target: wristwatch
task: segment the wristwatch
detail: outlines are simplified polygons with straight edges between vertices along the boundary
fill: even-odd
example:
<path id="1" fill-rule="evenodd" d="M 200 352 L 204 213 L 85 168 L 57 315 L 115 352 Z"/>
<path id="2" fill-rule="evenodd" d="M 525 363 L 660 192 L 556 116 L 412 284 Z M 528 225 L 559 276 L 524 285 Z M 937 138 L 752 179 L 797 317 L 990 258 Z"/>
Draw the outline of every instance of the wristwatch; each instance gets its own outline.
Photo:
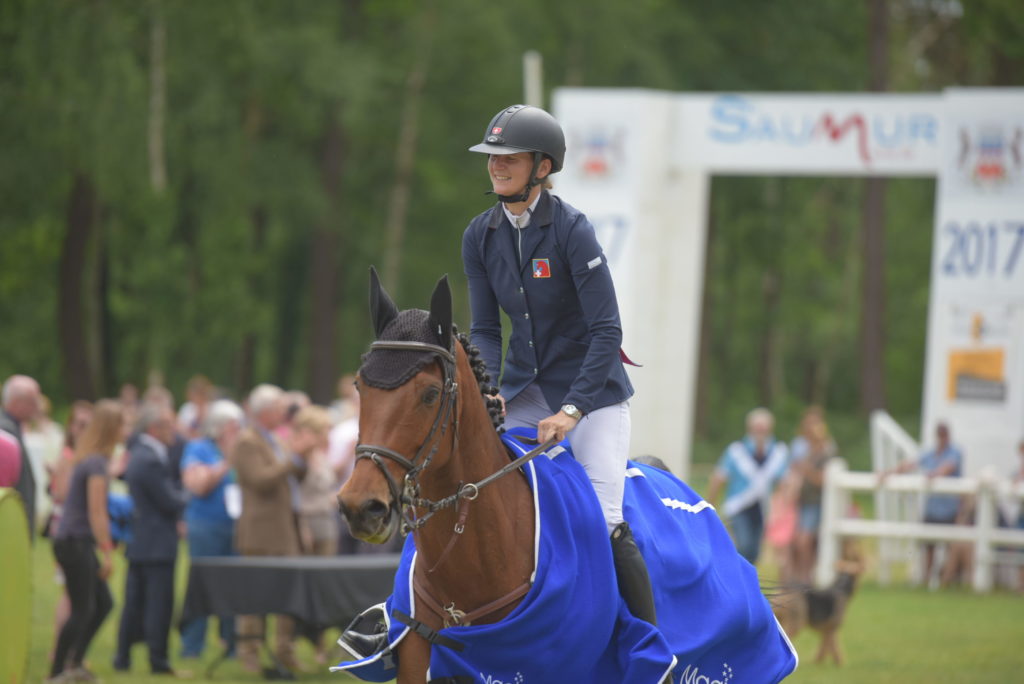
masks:
<path id="1" fill-rule="evenodd" d="M 582 419 L 583 413 L 574 405 L 570 404 L 566 404 L 561 407 L 561 411 L 570 417 L 575 419 L 578 421 Z"/>

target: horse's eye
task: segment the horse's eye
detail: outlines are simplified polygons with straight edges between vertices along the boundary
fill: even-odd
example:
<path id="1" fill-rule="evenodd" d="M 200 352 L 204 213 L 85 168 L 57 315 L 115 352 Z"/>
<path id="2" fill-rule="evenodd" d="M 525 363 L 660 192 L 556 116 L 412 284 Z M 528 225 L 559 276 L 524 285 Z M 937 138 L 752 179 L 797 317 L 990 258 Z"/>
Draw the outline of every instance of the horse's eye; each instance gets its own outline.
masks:
<path id="1" fill-rule="evenodd" d="M 422 400 L 425 405 L 433 405 L 437 400 L 440 395 L 440 390 L 436 387 L 429 387 L 422 393 Z"/>

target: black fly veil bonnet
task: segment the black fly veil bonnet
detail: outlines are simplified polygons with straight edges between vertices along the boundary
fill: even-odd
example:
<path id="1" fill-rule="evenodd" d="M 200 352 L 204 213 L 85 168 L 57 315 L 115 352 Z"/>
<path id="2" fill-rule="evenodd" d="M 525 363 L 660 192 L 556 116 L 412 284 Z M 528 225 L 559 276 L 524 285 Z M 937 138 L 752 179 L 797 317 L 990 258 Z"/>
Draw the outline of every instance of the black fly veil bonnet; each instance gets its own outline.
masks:
<path id="1" fill-rule="evenodd" d="M 452 303 L 451 293 L 446 276 L 440 279 L 432 294 L 430 311 L 408 310 L 399 313 L 393 302 L 381 286 L 376 270 L 371 267 L 370 300 L 371 315 L 377 339 L 364 357 L 359 373 L 361 381 L 369 386 L 386 390 L 393 390 L 403 385 L 432 362 L 439 361 L 442 370 L 443 387 L 436 417 L 427 435 L 414 455 L 402 454 L 386 446 L 360 443 L 356 448 L 356 459 L 370 459 L 387 479 L 393 498 L 392 502 L 402 518 L 403 531 L 419 528 L 432 513 L 417 519 L 413 509 L 417 505 L 434 503 L 420 499 L 417 476 L 430 462 L 450 429 L 456 443 L 458 434 L 457 405 L 458 387 L 453 346 Z M 384 460 L 390 460 L 398 464 L 406 471 L 401 488 L 385 467 Z"/>

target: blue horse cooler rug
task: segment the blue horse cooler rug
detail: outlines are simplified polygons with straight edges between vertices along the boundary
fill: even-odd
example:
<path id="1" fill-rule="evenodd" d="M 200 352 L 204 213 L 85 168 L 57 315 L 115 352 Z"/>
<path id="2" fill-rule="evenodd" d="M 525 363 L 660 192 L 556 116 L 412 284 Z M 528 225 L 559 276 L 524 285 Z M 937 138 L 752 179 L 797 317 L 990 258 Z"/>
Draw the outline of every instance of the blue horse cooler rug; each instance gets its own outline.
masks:
<path id="1" fill-rule="evenodd" d="M 609 538 L 599 503 L 584 470 L 573 457 L 566 441 L 523 467 L 536 503 L 535 570 L 531 589 L 512 613 L 496 624 L 444 627 L 440 634 L 461 644 L 461 650 L 432 644 L 428 680 L 461 677 L 489 684 L 563 684 L 569 675 L 581 684 L 656 684 L 672 673 L 671 681 L 689 684 L 757 684 L 779 682 L 796 668 L 797 657 L 760 590 L 756 570 L 739 555 L 713 507 L 670 473 L 629 462 L 623 510 L 646 561 L 654 590 L 659 625 L 655 627 L 632 616 L 618 592 Z M 332 671 L 344 670 L 366 681 L 386 682 L 397 676 L 395 648 L 411 629 L 390 617 L 395 609 L 416 618 L 418 607 L 413 599 L 412 581 L 417 557 L 412 534 L 406 539 L 392 594 L 385 604 L 389 648 L 369 657 L 339 663 Z M 502 436 L 515 457 L 529 451 L 515 436 L 535 437 L 535 430 L 516 428 Z"/>

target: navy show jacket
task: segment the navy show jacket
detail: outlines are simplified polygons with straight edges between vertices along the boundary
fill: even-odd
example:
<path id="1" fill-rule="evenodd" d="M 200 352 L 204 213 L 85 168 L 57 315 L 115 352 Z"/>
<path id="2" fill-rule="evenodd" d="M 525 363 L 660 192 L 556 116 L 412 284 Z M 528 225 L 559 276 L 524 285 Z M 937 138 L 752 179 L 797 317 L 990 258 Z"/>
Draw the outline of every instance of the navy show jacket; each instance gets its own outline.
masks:
<path id="1" fill-rule="evenodd" d="M 135 509 L 131 541 L 126 545 L 126 557 L 133 562 L 175 562 L 179 538 L 176 526 L 186 503 L 186 493 L 174 482 L 172 467 L 166 455 L 162 458 L 141 434 L 137 436 L 129 447 L 130 457 L 124 477 L 128 485 Z"/>
<path id="2" fill-rule="evenodd" d="M 508 402 L 532 382 L 537 383 L 553 413 L 565 404 L 573 404 L 585 413 L 624 401 L 634 393 L 620 357 L 622 332 L 617 300 L 607 260 L 597 240 L 594 229 L 585 215 L 544 189 L 527 228 L 522 230 L 520 259 L 515 232 L 500 203 L 473 219 L 463 235 L 462 253 L 464 268 L 468 281 L 472 315 L 471 342 L 479 348 L 493 380 L 501 370 L 501 394 Z M 510 317 L 512 329 L 503 368 L 501 362 L 502 334 L 499 307 Z"/>

